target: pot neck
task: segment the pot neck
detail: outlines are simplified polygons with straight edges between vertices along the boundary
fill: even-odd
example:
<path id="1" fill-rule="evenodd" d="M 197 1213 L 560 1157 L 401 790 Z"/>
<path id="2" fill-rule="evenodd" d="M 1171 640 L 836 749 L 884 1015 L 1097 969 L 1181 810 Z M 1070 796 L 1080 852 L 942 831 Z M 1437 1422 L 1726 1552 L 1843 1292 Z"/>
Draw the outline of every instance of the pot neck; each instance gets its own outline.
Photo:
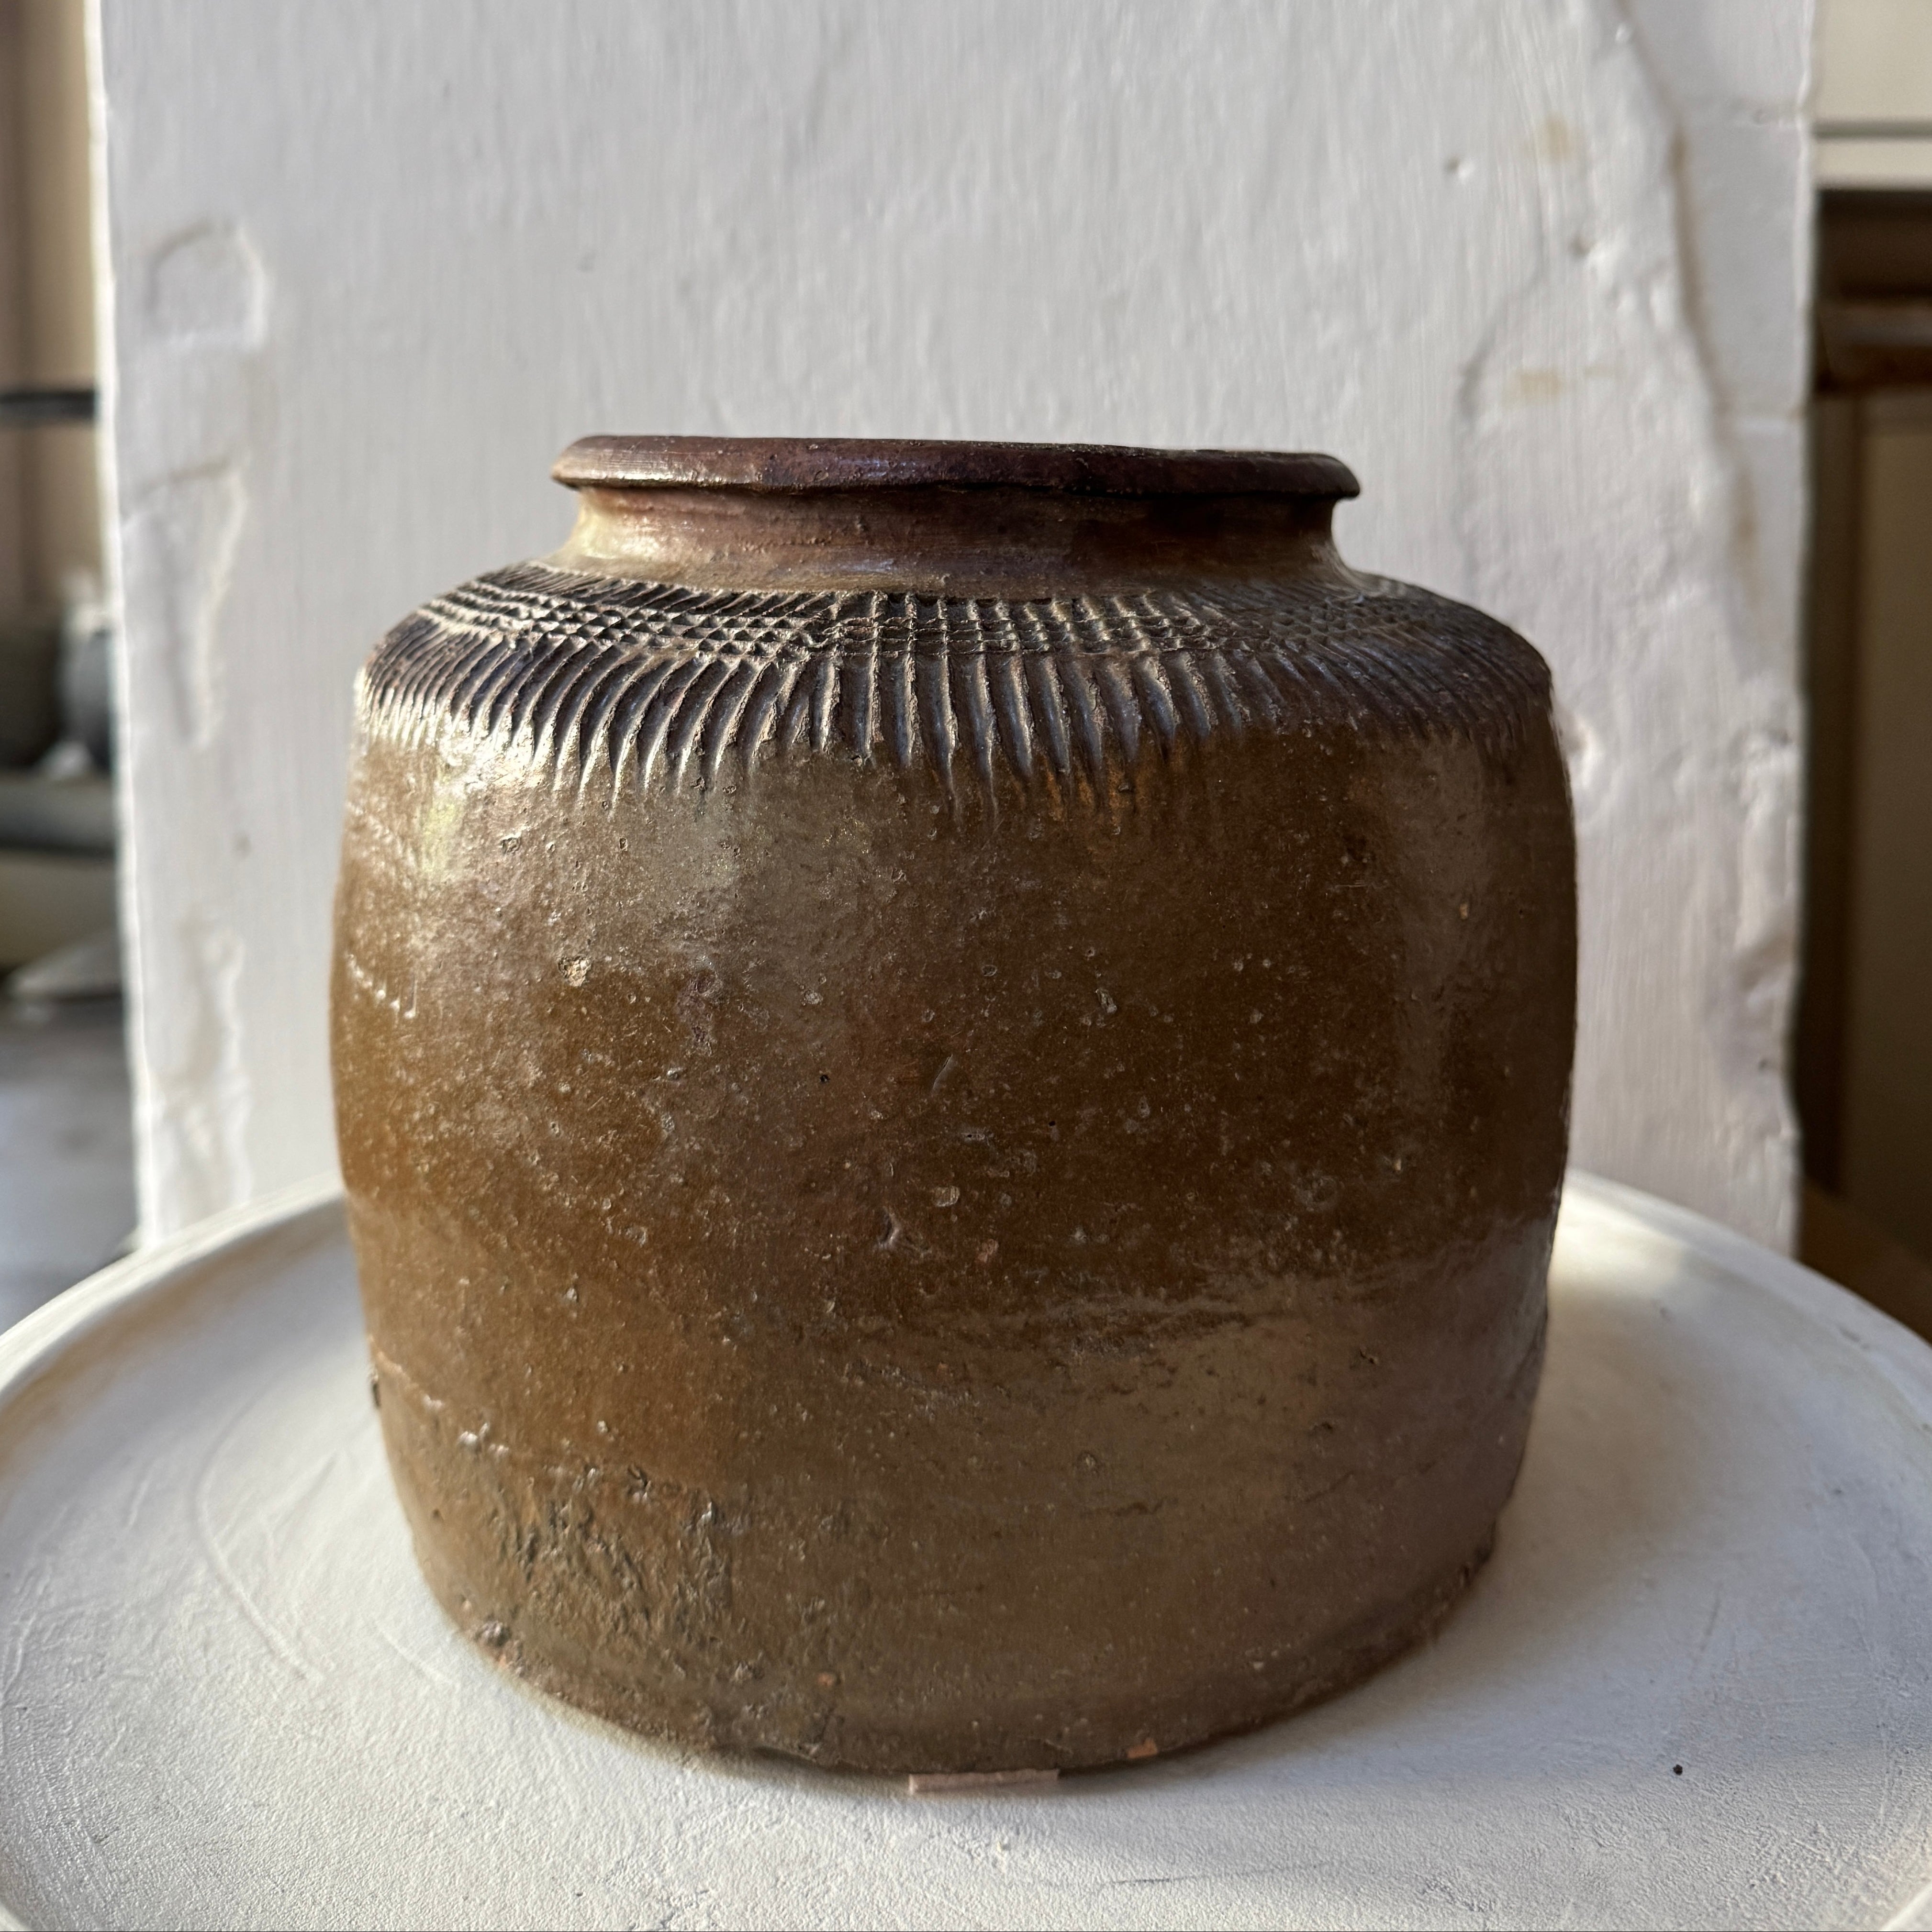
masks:
<path id="1" fill-rule="evenodd" d="M 565 571 L 711 588 L 888 590 L 960 597 L 1035 598 L 1315 578 L 1354 580 L 1334 549 L 1330 530 L 1333 498 L 1312 494 L 1101 495 L 1054 488 L 939 485 L 792 489 L 579 484 L 577 522 L 567 543 L 547 562 Z"/>

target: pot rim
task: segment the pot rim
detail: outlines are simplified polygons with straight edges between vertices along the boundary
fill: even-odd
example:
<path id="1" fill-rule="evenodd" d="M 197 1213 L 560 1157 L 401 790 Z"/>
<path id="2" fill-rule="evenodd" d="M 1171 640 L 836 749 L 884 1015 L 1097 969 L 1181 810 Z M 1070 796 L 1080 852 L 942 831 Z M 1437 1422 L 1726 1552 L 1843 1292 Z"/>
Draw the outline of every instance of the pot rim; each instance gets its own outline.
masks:
<path id="1" fill-rule="evenodd" d="M 1279 495 L 1339 500 L 1357 496 L 1360 485 L 1347 465 L 1324 453 L 1218 449 L 1170 450 L 1093 444 L 843 438 L 786 438 L 595 435 L 573 442 L 552 466 L 553 478 L 572 489 L 710 488 L 774 493 L 916 488 L 1023 489 L 1116 496 Z"/>

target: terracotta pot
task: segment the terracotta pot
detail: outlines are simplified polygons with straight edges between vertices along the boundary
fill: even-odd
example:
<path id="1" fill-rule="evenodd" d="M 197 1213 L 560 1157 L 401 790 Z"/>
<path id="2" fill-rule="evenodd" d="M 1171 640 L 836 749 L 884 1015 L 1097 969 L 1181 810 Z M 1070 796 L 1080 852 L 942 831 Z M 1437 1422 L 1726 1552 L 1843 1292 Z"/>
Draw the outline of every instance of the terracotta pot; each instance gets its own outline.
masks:
<path id="1" fill-rule="evenodd" d="M 876 1770 L 1075 1766 L 1151 1755 L 1270 1718 L 1358 1678 L 1434 1624 L 1481 1563 L 1516 1472 L 1542 1354 L 1546 1269 L 1564 1158 L 1574 1005 L 1573 837 L 1543 661 L 1479 613 L 1343 565 L 1329 522 L 1354 479 L 1327 458 L 1003 446 L 593 439 L 561 459 L 580 520 L 557 556 L 482 577 L 406 619 L 366 667 L 338 904 L 333 1033 L 341 1150 L 386 1443 L 425 1575 L 461 1625 L 541 1686 L 640 1730 Z"/>

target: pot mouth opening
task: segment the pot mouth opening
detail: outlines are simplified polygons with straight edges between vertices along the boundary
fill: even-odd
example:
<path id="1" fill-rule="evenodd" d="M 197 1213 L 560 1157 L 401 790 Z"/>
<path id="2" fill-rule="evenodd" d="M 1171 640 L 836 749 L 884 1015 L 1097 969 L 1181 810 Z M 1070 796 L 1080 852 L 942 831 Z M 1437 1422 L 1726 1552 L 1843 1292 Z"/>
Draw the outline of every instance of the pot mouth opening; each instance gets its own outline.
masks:
<path id="1" fill-rule="evenodd" d="M 1169 450 L 1090 444 L 834 438 L 743 438 L 685 436 L 590 436 L 573 442 L 552 466 L 553 478 L 572 489 L 713 489 L 774 493 L 918 488 L 1034 490 L 1102 496 L 1290 496 L 1336 500 L 1358 496 L 1360 484 L 1345 464 L 1322 453 L 1215 449 Z"/>

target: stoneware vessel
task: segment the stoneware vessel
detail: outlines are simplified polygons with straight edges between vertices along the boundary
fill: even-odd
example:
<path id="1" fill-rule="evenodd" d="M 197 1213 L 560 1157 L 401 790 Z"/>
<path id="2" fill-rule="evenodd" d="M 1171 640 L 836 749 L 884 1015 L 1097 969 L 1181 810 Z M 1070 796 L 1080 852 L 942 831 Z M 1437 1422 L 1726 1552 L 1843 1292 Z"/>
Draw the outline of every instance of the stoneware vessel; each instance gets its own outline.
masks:
<path id="1" fill-rule="evenodd" d="M 1149 1756 L 1272 1718 L 1357 1680 L 1432 1627 L 1481 1564 L 1517 1471 L 1543 1352 L 1546 1265 L 1564 1159 L 1574 1004 L 1573 834 L 1543 660 L 1480 613 L 1342 563 L 1330 518 L 1355 481 L 1327 457 L 1028 446 L 594 438 L 560 460 L 579 520 L 557 556 L 481 577 L 407 618 L 365 668 L 338 905 L 332 1028 L 341 1144 L 383 1432 L 423 1570 L 461 1625 L 538 1685 L 638 1730 L 879 1772 L 1068 1768 Z"/>

